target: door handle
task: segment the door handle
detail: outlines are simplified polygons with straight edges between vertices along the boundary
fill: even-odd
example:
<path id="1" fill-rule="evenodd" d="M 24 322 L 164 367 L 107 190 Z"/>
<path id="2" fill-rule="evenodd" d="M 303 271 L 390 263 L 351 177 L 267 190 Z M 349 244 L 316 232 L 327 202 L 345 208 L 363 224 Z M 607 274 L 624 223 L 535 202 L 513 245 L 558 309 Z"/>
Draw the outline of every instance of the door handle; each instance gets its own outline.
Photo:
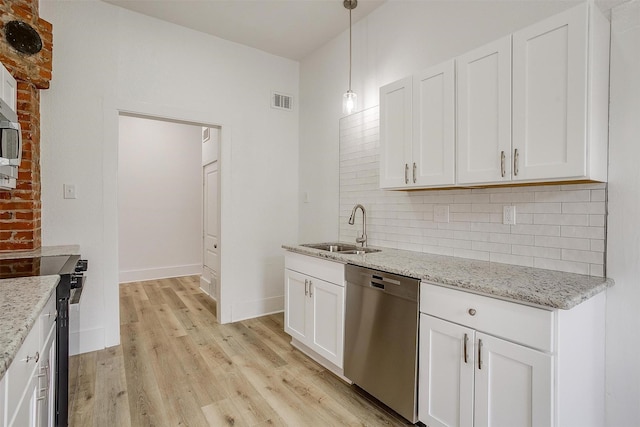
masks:
<path id="1" fill-rule="evenodd" d="M 517 176 L 519 172 L 518 168 L 519 158 L 519 152 L 517 148 L 514 151 L 514 176 Z"/>
<path id="2" fill-rule="evenodd" d="M 309 295 L 308 294 L 308 281 L 309 283 L 308 279 L 305 279 L 305 296 Z"/>
<path id="3" fill-rule="evenodd" d="M 478 341 L 478 368 L 479 370 L 482 369 L 482 361 L 481 357 L 482 351 L 482 342 L 480 338 Z"/>
<path id="4" fill-rule="evenodd" d="M 409 168 L 407 163 L 405 163 L 405 184 L 408 184 L 408 168 Z"/>
<path id="5" fill-rule="evenodd" d="M 417 166 L 415 162 L 413 162 L 413 182 L 415 185 L 416 181 L 416 172 Z"/>
<path id="6" fill-rule="evenodd" d="M 309 280 L 309 297 L 312 297 L 313 295 L 312 286 L 312 282 L 313 281 Z"/>
<path id="7" fill-rule="evenodd" d="M 501 169 L 501 177 L 504 177 L 506 172 L 505 169 L 505 152 L 503 151 L 501 151 L 501 157 L 500 161 Z"/>
<path id="8" fill-rule="evenodd" d="M 467 364 L 468 362 L 468 355 L 467 348 L 468 340 L 468 336 L 465 332 L 464 337 L 464 363 Z"/>

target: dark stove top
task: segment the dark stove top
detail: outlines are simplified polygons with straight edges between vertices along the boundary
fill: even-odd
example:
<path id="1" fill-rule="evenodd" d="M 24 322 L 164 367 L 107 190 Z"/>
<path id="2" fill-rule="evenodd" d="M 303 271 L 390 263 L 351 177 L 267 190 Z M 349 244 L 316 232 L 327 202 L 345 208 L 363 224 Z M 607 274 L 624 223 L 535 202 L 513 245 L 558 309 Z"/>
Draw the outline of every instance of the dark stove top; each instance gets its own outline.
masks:
<path id="1" fill-rule="evenodd" d="M 60 255 L 62 256 L 48 256 L 27 258 L 7 259 L 0 259 L 0 279 L 23 277 L 45 276 L 49 275 L 68 274 L 72 273 L 76 262 L 79 256 Z M 71 266 L 67 264 L 71 262 Z"/>

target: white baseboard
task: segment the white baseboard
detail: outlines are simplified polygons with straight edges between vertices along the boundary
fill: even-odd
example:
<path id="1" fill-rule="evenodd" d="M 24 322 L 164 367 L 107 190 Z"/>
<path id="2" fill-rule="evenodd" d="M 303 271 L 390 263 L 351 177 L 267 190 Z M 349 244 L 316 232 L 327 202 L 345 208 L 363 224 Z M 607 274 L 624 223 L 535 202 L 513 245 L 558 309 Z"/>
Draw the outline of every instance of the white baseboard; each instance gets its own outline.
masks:
<path id="1" fill-rule="evenodd" d="M 272 297 L 259 300 L 245 301 L 233 304 L 232 309 L 232 322 L 244 320 L 259 317 L 284 311 L 284 295 L 280 296 Z"/>
<path id="2" fill-rule="evenodd" d="M 190 264 L 192 265 L 187 265 L 136 270 L 122 271 L 119 274 L 119 282 L 124 283 L 140 281 L 161 279 L 194 275 L 202 275 L 202 264 Z"/>
<path id="3" fill-rule="evenodd" d="M 69 339 L 69 352 L 70 356 L 105 349 L 105 333 L 104 328 L 95 328 L 97 329 L 86 330 L 82 330 L 78 332 L 70 332 Z"/>

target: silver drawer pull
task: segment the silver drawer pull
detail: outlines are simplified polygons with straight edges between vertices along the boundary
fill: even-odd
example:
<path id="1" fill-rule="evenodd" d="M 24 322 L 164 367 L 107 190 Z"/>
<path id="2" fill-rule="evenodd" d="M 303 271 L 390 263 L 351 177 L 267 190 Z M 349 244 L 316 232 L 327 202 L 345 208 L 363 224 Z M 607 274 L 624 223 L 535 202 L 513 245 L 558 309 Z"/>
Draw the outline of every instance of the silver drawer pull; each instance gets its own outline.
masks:
<path id="1" fill-rule="evenodd" d="M 478 341 L 478 368 L 479 370 L 482 369 L 482 362 L 481 358 L 482 350 L 482 341 L 480 338 Z"/>
<path id="2" fill-rule="evenodd" d="M 476 312 L 476 310 L 472 308 L 471 307 L 468 311 L 468 314 L 472 316 L 475 316 Z"/>
<path id="3" fill-rule="evenodd" d="M 468 336 L 465 332 L 464 337 L 464 350 L 463 348 L 464 354 L 464 363 L 467 364 L 468 362 L 468 353 L 467 348 L 468 340 Z"/>

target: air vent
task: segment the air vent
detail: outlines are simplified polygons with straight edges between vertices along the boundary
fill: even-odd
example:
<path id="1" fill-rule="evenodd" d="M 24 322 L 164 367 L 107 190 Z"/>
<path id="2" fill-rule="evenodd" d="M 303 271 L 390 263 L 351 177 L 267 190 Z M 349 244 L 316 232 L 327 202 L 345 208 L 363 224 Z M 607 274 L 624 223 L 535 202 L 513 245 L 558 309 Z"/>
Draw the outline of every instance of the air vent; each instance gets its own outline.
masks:
<path id="1" fill-rule="evenodd" d="M 271 104 L 272 108 L 280 109 L 285 110 L 293 110 L 293 100 L 292 96 L 275 92 L 271 96 Z"/>

